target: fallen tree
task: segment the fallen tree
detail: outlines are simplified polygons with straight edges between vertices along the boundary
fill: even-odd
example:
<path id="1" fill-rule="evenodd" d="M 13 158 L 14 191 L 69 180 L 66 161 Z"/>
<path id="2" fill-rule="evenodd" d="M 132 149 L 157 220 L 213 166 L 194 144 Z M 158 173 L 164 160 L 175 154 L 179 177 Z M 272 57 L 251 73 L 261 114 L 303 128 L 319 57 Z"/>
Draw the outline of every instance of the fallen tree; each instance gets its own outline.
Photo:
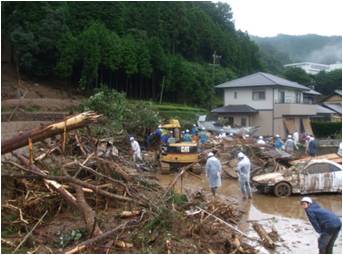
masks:
<path id="1" fill-rule="evenodd" d="M 22 132 L 15 136 L 9 139 L 2 141 L 1 148 L 1 154 L 4 154 L 28 145 L 30 138 L 33 143 L 43 140 L 52 136 L 66 132 L 75 129 L 83 127 L 95 121 L 101 116 L 94 112 L 84 112 L 73 116 L 67 117 L 64 121 L 57 122 Z"/>

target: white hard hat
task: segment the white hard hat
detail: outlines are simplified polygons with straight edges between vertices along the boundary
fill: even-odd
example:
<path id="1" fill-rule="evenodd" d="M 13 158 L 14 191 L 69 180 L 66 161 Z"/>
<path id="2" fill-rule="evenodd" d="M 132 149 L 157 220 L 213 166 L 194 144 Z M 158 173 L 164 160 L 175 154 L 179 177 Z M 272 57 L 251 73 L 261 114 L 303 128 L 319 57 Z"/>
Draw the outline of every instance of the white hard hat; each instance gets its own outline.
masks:
<path id="1" fill-rule="evenodd" d="M 288 138 L 292 138 L 292 135 L 288 135 Z"/>
<path id="2" fill-rule="evenodd" d="M 280 135 L 278 134 L 276 134 L 275 137 L 280 137 Z"/>
<path id="3" fill-rule="evenodd" d="M 162 128 L 162 125 L 159 125 L 158 128 Z"/>
<path id="4" fill-rule="evenodd" d="M 231 136 L 233 136 L 233 133 L 228 134 Z"/>
<path id="5" fill-rule="evenodd" d="M 202 127 L 202 130 L 205 130 L 205 127 Z"/>
<path id="6" fill-rule="evenodd" d="M 187 134 L 189 131 L 189 129 L 187 129 L 186 132 Z"/>
<path id="7" fill-rule="evenodd" d="M 309 197 L 304 197 L 301 199 L 301 203 L 302 202 L 312 203 L 312 199 Z"/>
<path id="8" fill-rule="evenodd" d="M 250 137 L 250 135 L 248 134 L 246 134 L 245 137 Z"/>
<path id="9" fill-rule="evenodd" d="M 197 124 L 193 124 L 194 128 L 196 125 Z"/>
<path id="10" fill-rule="evenodd" d="M 211 152 L 208 153 L 208 158 L 213 156 L 215 155 Z"/>
<path id="11" fill-rule="evenodd" d="M 130 137 L 130 141 L 133 141 L 134 139 L 134 137 Z"/>
<path id="12" fill-rule="evenodd" d="M 259 139 L 263 139 L 263 136 L 259 136 Z"/>
<path id="13" fill-rule="evenodd" d="M 238 158 L 242 158 L 246 155 L 244 153 L 240 152 L 238 154 Z"/>

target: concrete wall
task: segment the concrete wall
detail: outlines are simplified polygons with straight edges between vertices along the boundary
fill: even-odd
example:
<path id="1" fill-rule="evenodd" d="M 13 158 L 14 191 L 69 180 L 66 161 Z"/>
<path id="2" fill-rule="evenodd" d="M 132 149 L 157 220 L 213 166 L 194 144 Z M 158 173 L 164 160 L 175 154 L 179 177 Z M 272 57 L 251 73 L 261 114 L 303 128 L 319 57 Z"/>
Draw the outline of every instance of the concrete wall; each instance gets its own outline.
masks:
<path id="1" fill-rule="evenodd" d="M 258 110 L 263 109 L 269 109 L 269 110 L 273 108 L 273 89 L 264 87 L 263 88 L 259 88 L 255 90 L 265 90 L 265 100 L 252 100 L 252 92 L 256 89 L 248 88 L 225 88 L 224 95 L 224 105 L 241 105 L 245 104 L 250 106 Z M 237 92 L 237 98 L 234 98 L 234 92 Z"/>

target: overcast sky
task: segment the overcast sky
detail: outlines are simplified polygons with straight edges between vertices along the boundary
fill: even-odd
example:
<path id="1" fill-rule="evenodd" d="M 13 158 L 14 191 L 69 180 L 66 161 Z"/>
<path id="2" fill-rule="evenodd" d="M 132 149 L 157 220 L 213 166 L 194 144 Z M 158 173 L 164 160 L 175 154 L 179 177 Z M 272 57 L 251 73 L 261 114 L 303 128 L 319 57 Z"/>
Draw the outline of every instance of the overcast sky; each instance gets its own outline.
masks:
<path id="1" fill-rule="evenodd" d="M 281 33 L 293 35 L 314 34 L 324 35 L 328 36 L 333 35 L 342 35 L 343 31 L 342 27 L 343 21 L 343 1 L 341 0 L 221 0 L 221 2 L 227 2 L 232 8 L 235 27 L 245 32 L 246 30 L 250 35 L 265 36 L 274 36 Z"/>

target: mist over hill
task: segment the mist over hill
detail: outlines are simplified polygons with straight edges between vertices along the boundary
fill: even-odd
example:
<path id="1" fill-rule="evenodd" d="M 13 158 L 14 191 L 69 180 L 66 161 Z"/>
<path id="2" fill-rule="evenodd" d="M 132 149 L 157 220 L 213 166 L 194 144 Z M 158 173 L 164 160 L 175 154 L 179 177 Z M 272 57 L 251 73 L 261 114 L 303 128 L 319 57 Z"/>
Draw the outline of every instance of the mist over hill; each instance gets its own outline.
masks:
<path id="1" fill-rule="evenodd" d="M 272 51 L 277 53 L 274 57 L 283 64 L 286 64 L 292 62 L 313 62 L 325 64 L 333 64 L 338 62 L 342 62 L 342 36 L 323 36 L 312 34 L 296 36 L 290 35 L 280 34 L 274 37 L 266 37 L 250 36 L 250 38 L 258 44 L 262 51 Z"/>

